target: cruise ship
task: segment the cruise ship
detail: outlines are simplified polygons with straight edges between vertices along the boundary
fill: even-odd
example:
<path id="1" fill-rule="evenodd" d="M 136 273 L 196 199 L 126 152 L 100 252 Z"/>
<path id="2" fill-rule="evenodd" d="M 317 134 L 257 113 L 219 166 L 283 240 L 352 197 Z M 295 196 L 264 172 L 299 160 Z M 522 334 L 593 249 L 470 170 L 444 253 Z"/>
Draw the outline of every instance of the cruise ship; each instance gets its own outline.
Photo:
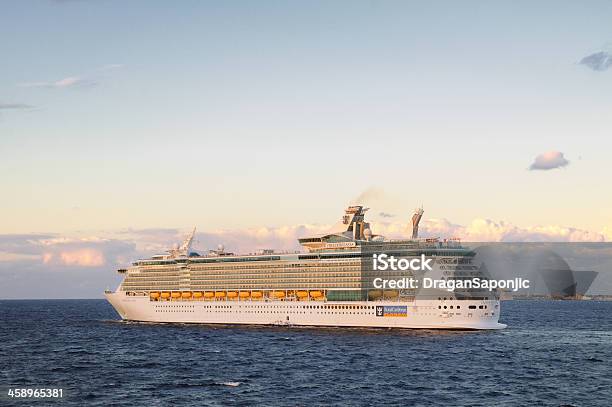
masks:
<path id="1" fill-rule="evenodd" d="M 423 212 L 422 208 L 417 209 L 412 218 L 412 237 L 404 239 L 389 239 L 373 233 L 365 219 L 366 207 L 348 206 L 339 222 L 328 233 L 297 239 L 304 250 L 292 253 L 278 253 L 270 249 L 248 254 L 235 254 L 227 251 L 221 246 L 203 255 L 191 251 L 195 228 L 182 244 L 162 254 L 133 262 L 131 266 L 117 271 L 125 277 L 115 292 L 106 290 L 105 296 L 123 320 L 168 323 L 231 324 L 300 326 L 412 328 L 417 329 L 503 329 L 506 325 L 499 323 L 500 309 L 499 293 L 495 291 L 468 289 L 451 291 L 437 288 L 412 287 L 399 289 L 376 288 L 375 279 L 399 280 L 409 278 L 420 281 L 426 276 L 439 279 L 485 277 L 485 272 L 475 259 L 475 253 L 455 239 L 418 238 L 418 228 Z M 406 260 L 428 257 L 433 266 L 431 271 L 421 272 L 412 270 L 380 271 L 372 266 L 373 255 L 384 253 Z"/>

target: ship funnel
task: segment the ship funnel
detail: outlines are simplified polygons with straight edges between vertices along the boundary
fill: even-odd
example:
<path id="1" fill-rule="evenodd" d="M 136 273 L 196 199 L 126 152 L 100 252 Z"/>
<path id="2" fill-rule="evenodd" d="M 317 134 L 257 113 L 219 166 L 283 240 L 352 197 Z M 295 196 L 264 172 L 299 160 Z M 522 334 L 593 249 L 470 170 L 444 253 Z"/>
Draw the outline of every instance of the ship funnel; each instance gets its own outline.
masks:
<path id="1" fill-rule="evenodd" d="M 423 208 L 416 208 L 415 212 L 412 217 L 412 239 L 417 239 L 418 237 L 418 231 L 419 223 L 421 219 L 424 212 Z"/>

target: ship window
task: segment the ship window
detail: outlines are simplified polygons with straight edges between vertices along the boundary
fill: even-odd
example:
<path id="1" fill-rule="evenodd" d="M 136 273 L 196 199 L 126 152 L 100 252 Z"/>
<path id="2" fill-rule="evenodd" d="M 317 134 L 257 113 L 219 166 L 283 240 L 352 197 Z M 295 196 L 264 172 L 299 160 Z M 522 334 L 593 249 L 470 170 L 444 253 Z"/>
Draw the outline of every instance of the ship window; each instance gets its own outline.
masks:
<path id="1" fill-rule="evenodd" d="M 484 308 L 483 305 L 481 305 L 477 308 L 482 309 Z"/>
<path id="2" fill-rule="evenodd" d="M 469 309 L 476 309 L 476 306 L 475 305 L 471 305 L 470 304 Z"/>

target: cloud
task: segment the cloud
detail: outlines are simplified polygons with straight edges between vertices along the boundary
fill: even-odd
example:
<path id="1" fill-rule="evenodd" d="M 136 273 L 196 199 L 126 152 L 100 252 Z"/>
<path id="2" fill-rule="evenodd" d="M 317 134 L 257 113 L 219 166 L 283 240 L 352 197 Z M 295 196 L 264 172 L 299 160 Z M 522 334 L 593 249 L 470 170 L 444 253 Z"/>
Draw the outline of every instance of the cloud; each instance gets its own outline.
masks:
<path id="1" fill-rule="evenodd" d="M 427 219 L 423 222 L 421 235 L 427 237 L 456 237 L 469 242 L 604 242 L 609 240 L 604 232 L 600 233 L 566 226 L 552 225 L 520 227 L 507 222 L 476 218 L 466 226 L 454 224 L 446 220 Z"/>
<path id="2" fill-rule="evenodd" d="M 106 261 L 103 253 L 95 249 L 87 248 L 85 249 L 62 251 L 57 254 L 49 253 L 45 253 L 42 258 L 44 264 L 52 264 L 53 262 L 57 262 L 63 265 L 68 266 L 95 267 L 104 265 Z"/>
<path id="3" fill-rule="evenodd" d="M 565 167 L 569 164 L 569 161 L 565 158 L 563 153 L 556 151 L 550 151 L 541 154 L 537 156 L 532 164 L 530 165 L 529 170 L 548 170 Z"/>
<path id="4" fill-rule="evenodd" d="M 0 103 L 0 110 L 16 110 L 31 109 L 34 107 L 33 106 L 25 104 L 15 103 Z"/>
<path id="5" fill-rule="evenodd" d="M 12 253 L 4 252 L 0 252 L 0 262 L 11 262 L 18 263 L 28 261 L 37 261 L 41 259 L 41 256 L 32 254 Z"/>
<path id="6" fill-rule="evenodd" d="M 612 227 L 605 226 L 602 232 L 602 233 L 606 238 L 607 241 L 612 241 Z"/>
<path id="7" fill-rule="evenodd" d="M 133 260 L 164 252 L 185 237 L 190 230 L 168 229 L 127 229 L 122 231 L 98 233 L 82 236 L 55 234 L 0 234 L 0 298 L 100 298 L 103 288 L 115 288 L 122 278 L 114 272 L 117 268 L 128 266 Z M 520 227 L 507 222 L 478 218 L 465 225 L 456 224 L 446 219 L 424 219 L 421 223 L 421 237 L 460 238 L 466 242 L 600 242 L 612 240 L 609 228 L 600 233 L 564 226 L 552 225 Z M 322 234 L 328 231 L 331 225 L 302 224 L 277 227 L 263 227 L 243 229 L 203 231 L 197 232 L 193 250 L 203 254 L 223 243 L 227 251 L 238 253 L 251 253 L 259 249 L 268 248 L 291 252 L 300 250 L 297 238 Z M 410 235 L 411 229 L 408 218 L 389 221 L 370 221 L 373 232 L 391 238 L 406 238 Z"/>
<path id="8" fill-rule="evenodd" d="M 108 71 L 124 67 L 120 64 L 108 64 L 91 71 L 90 73 L 65 77 L 61 79 L 53 81 L 46 81 L 28 82 L 17 84 L 21 87 L 38 88 L 60 89 L 71 88 L 86 88 L 96 86 L 100 83 L 100 76 Z"/>
<path id="9" fill-rule="evenodd" d="M 98 69 L 100 71 L 104 71 L 121 68 L 125 65 L 121 64 L 108 64 L 103 66 Z"/>
<path id="10" fill-rule="evenodd" d="M 50 270 L 67 266 L 92 267 L 98 267 L 110 263 L 115 263 L 119 260 L 137 255 L 134 244 L 128 241 L 97 236 L 73 237 L 50 234 L 9 234 L 0 236 L 0 263 L 23 261 L 29 260 L 34 265 L 44 266 L 45 269 Z"/>
<path id="11" fill-rule="evenodd" d="M 57 89 L 65 88 L 88 87 L 95 86 L 99 83 L 95 81 L 75 76 L 68 77 L 52 82 L 34 82 L 22 83 L 18 86 L 25 87 L 54 88 L 59 88 Z"/>
<path id="12" fill-rule="evenodd" d="M 103 254 L 98 250 L 94 249 L 81 249 L 79 250 L 65 251 L 60 253 L 59 257 L 62 263 L 66 265 L 75 265 L 87 267 L 91 267 L 100 266 L 105 264 L 105 258 Z"/>
<path id="13" fill-rule="evenodd" d="M 239 253 L 246 253 L 253 252 L 260 249 L 271 248 L 278 250 L 291 252 L 301 249 L 296 239 L 306 236 L 323 234 L 329 230 L 331 225 L 291 225 L 293 226 L 269 227 L 264 227 L 233 230 L 220 230 L 208 232 L 201 232 L 196 235 L 197 239 L 196 247 L 201 251 L 212 248 L 216 248 L 218 244 L 223 244 L 227 250 Z"/>
<path id="14" fill-rule="evenodd" d="M 579 64 L 584 65 L 591 69 L 595 71 L 604 71 L 611 67 L 612 67 L 612 54 L 608 52 L 604 51 L 600 51 L 589 55 L 585 57 L 580 60 Z"/>

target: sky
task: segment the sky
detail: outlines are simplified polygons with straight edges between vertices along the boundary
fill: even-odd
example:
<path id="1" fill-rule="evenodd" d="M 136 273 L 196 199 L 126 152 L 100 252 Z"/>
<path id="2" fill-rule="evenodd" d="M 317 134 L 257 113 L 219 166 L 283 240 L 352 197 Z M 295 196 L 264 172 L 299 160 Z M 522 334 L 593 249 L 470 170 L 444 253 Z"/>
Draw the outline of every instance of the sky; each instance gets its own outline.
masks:
<path id="1" fill-rule="evenodd" d="M 223 243 L 235 250 L 252 251 L 267 245 L 293 249 L 297 235 L 319 231 L 334 223 L 349 202 L 371 205 L 370 216 L 385 234 L 402 234 L 415 206 L 425 207 L 424 233 L 481 239 L 612 241 L 610 137 L 612 125 L 612 2 L 533 2 L 279 1 L 180 1 L 4 1 L 0 7 L 0 214 L 0 298 L 93 297 L 118 281 L 112 270 L 134 258 L 167 248 L 193 226 L 198 226 L 201 247 Z"/>

